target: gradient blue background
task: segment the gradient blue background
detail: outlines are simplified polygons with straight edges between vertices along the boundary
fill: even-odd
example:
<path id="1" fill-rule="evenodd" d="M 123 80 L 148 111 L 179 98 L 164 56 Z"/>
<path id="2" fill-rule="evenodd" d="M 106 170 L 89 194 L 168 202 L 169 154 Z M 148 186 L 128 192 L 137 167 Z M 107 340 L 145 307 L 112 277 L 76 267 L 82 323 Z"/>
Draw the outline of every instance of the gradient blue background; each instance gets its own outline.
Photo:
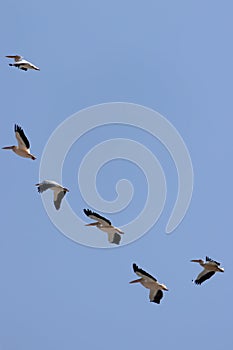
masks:
<path id="1" fill-rule="evenodd" d="M 233 269 L 232 246 L 232 66 L 233 59 L 232 40 L 232 1 L 145 1 L 101 1 L 34 2 L 14 1 L 2 3 L 0 24 L 1 40 L 0 80 L 1 90 L 1 120 L 0 137 L 2 146 L 14 144 L 13 124 L 18 123 L 23 127 L 31 142 L 31 151 L 38 157 L 35 162 L 17 157 L 13 152 L 1 151 L 1 233 L 0 274 L 1 278 L 0 301 L 0 348 L 8 350 L 51 349 L 140 349 L 144 347 L 170 349 L 230 349 L 232 345 L 232 296 L 233 292 L 232 277 Z M 50 222 L 34 185 L 38 180 L 40 156 L 47 141 L 54 129 L 69 116 L 81 109 L 95 104 L 113 101 L 123 101 L 141 104 L 156 110 L 167 118 L 182 135 L 190 152 L 194 168 L 195 184 L 192 201 L 187 215 L 177 230 L 170 235 L 165 235 L 164 231 L 177 193 L 177 175 L 172 160 L 158 141 L 148 139 L 148 135 L 136 134 L 134 139 L 150 146 L 160 160 L 166 174 L 168 185 L 168 196 L 165 209 L 159 221 L 151 231 L 133 244 L 117 249 L 93 249 L 76 244 L 62 235 Z M 135 277 L 132 271 L 132 261 L 154 275 L 169 288 L 160 306 L 149 303 L 147 290 L 138 285 L 127 284 Z M 71 189 L 66 198 L 79 215 L 85 205 L 77 189 L 78 153 L 83 146 L 76 144 L 69 154 L 63 176 L 63 184 Z M 218 274 L 200 287 L 193 285 L 192 280 L 201 269 L 188 261 L 193 258 L 200 258 L 206 255 L 221 261 L 225 269 L 225 274 Z M 10 54 L 20 54 L 40 67 L 41 71 L 24 72 L 8 66 L 9 60 L 3 57 Z M 118 226 L 133 218 L 142 206 L 143 196 L 135 194 L 133 205 L 123 213 L 107 216 Z M 114 199 L 114 182 L 107 189 L 103 186 L 119 168 L 113 164 L 113 169 L 104 169 L 98 181 L 102 195 Z M 124 176 L 135 182 L 135 193 L 140 183 L 143 194 L 147 187 L 141 173 L 136 178 L 134 169 L 129 165 L 124 167 Z M 109 135 L 127 136 L 127 130 L 120 127 L 110 131 Z M 99 141 L 99 132 L 90 136 L 90 142 Z M 93 228 L 93 234 L 102 234 Z M 77 163 L 72 157 L 77 153 Z M 106 130 L 100 131 L 104 138 Z"/>

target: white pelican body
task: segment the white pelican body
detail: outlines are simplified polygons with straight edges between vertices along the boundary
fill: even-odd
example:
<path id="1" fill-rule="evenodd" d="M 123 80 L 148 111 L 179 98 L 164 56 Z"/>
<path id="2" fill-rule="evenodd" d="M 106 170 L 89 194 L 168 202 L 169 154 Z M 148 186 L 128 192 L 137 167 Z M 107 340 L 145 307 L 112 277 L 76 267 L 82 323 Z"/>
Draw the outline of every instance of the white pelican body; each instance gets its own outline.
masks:
<path id="1" fill-rule="evenodd" d="M 119 245 L 121 238 L 120 234 L 123 234 L 124 232 L 118 228 L 113 226 L 109 220 L 102 216 L 97 213 L 93 212 L 92 211 L 88 209 L 85 209 L 83 210 L 86 215 L 92 219 L 97 220 L 97 222 L 86 224 L 86 226 L 95 226 L 108 234 L 108 240 L 111 244 L 112 243 Z"/>
<path id="2" fill-rule="evenodd" d="M 4 149 L 10 149 L 18 155 L 25 158 L 29 158 L 33 160 L 37 159 L 36 158 L 34 155 L 30 154 L 30 144 L 22 128 L 16 124 L 15 123 L 14 129 L 16 138 L 18 142 L 18 146 L 8 146 L 1 148 Z"/>
<path id="3" fill-rule="evenodd" d="M 38 186 L 38 192 L 41 193 L 42 193 L 48 189 L 50 189 L 54 191 L 54 205 L 57 210 L 59 210 L 61 203 L 62 200 L 66 193 L 70 191 L 69 190 L 61 185 L 55 182 L 56 181 L 45 180 L 41 183 L 39 183 L 34 186 Z"/>
<path id="4" fill-rule="evenodd" d="M 194 280 L 195 284 L 201 285 L 203 282 L 211 277 L 216 273 L 214 272 L 224 272 L 224 268 L 221 268 L 219 262 L 213 260 L 206 256 L 206 262 L 205 262 L 201 259 L 195 259 L 190 261 L 192 262 L 196 262 L 200 264 L 204 269 L 197 277 L 195 281 Z"/>
<path id="5" fill-rule="evenodd" d="M 136 274 L 142 278 L 128 282 L 131 283 L 141 283 L 145 288 L 150 289 L 150 293 L 149 296 L 150 302 L 153 302 L 159 304 L 163 296 L 163 290 L 168 291 L 167 287 L 163 284 L 160 284 L 153 276 L 149 274 L 145 271 L 141 269 L 134 263 L 133 265 L 133 269 Z"/>
<path id="6" fill-rule="evenodd" d="M 15 63 L 11 64 L 9 64 L 9 66 L 13 66 L 25 71 L 29 70 L 27 69 L 40 70 L 38 67 L 26 60 L 21 56 L 17 55 L 8 55 L 7 58 L 14 58 Z"/>

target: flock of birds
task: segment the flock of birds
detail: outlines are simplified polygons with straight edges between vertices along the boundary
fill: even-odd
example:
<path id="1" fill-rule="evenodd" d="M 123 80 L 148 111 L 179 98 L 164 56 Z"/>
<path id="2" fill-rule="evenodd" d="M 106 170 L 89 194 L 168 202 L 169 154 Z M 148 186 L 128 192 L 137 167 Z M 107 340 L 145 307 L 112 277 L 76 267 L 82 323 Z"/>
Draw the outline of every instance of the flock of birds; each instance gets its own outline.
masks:
<path id="1" fill-rule="evenodd" d="M 163 291 L 168 291 L 168 288 L 163 284 L 159 283 L 157 279 L 139 267 L 134 262 L 133 266 L 133 270 L 140 278 L 132 281 L 129 283 L 141 283 L 146 288 L 150 290 L 149 297 L 150 301 L 159 304 L 163 296 Z M 120 229 L 112 225 L 111 221 L 95 212 L 88 209 L 83 209 L 86 216 L 96 221 L 85 225 L 88 226 L 94 226 L 107 233 L 109 243 L 120 245 L 121 235 L 125 233 Z M 30 143 L 23 130 L 19 125 L 15 124 L 14 128 L 15 136 L 19 146 L 6 146 L 1 149 L 11 150 L 19 156 L 34 160 L 37 158 L 30 153 Z M 190 261 L 199 263 L 203 268 L 193 283 L 200 285 L 205 281 L 213 276 L 217 272 L 224 272 L 224 268 L 220 267 L 220 263 L 208 257 L 207 256 L 205 261 L 201 259 L 194 259 Z M 45 180 L 40 183 L 36 184 L 39 194 L 49 189 L 54 192 L 54 205 L 57 211 L 59 210 L 61 205 L 62 200 L 69 190 L 56 182 L 49 180 Z M 36 70 L 40 70 L 39 68 L 30 62 L 25 60 L 22 56 L 16 55 L 8 55 L 7 58 L 13 58 L 15 63 L 8 64 L 24 71 L 29 69 Z"/>
<path id="2" fill-rule="evenodd" d="M 168 291 L 166 285 L 159 283 L 157 279 L 142 269 L 138 268 L 138 267 L 134 262 L 133 266 L 133 270 L 140 278 L 132 281 L 129 283 L 140 283 L 146 288 L 150 290 L 149 296 L 150 302 L 153 302 L 159 304 L 163 296 L 163 291 Z M 220 267 L 220 262 L 215 261 L 208 257 L 207 256 L 205 262 L 201 259 L 194 259 L 190 262 L 196 262 L 200 264 L 204 268 L 199 274 L 195 280 L 195 284 L 200 285 L 205 281 L 211 277 L 217 272 L 224 272 L 224 268 Z"/>

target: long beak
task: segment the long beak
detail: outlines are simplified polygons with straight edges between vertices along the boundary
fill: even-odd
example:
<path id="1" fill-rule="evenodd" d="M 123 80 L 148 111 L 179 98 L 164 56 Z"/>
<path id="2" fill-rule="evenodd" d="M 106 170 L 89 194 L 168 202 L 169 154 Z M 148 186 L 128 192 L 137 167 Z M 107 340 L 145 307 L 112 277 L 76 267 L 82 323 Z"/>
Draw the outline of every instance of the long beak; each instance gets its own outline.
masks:
<path id="1" fill-rule="evenodd" d="M 130 284 L 135 283 L 141 282 L 141 277 L 140 279 L 134 280 L 129 282 Z"/>
<path id="2" fill-rule="evenodd" d="M 2 149 L 11 149 L 15 146 L 4 146 L 6 147 L 2 147 Z"/>
<path id="3" fill-rule="evenodd" d="M 85 224 L 85 226 L 95 226 L 99 223 L 98 222 L 94 222 L 94 223 Z"/>

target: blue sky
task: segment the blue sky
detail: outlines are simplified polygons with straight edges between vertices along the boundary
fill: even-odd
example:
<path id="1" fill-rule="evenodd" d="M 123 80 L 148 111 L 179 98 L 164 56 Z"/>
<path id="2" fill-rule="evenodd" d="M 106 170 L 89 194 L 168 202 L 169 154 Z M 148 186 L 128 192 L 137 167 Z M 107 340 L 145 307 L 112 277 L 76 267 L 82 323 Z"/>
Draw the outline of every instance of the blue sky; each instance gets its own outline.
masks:
<path id="1" fill-rule="evenodd" d="M 139 349 L 143 346 L 186 349 L 209 348 L 213 350 L 232 347 L 232 275 L 233 271 L 231 222 L 232 214 L 231 192 L 232 170 L 231 156 L 232 150 L 232 5 L 231 1 L 149 1 L 145 3 L 132 1 L 101 1 L 34 2 L 14 1 L 1 4 L 1 89 L 2 93 L 0 138 L 2 146 L 14 144 L 13 124 L 17 123 L 23 127 L 31 142 L 31 151 L 38 157 L 35 162 L 17 157 L 13 152 L 1 151 L 2 212 L 1 249 L 0 259 L 1 281 L 0 348 L 8 350 L 49 349 L 110 349 Z M 178 228 L 170 235 L 165 235 L 165 228 L 176 198 L 177 188 L 177 175 L 173 162 L 158 140 L 151 140 L 148 135 L 121 127 L 109 130 L 110 137 L 127 137 L 127 132 L 138 141 L 149 147 L 158 158 L 166 175 L 168 194 L 164 210 L 157 224 L 143 237 L 131 244 L 115 249 L 96 249 L 83 246 L 68 239 L 56 229 L 49 219 L 34 185 L 38 182 L 40 160 L 45 144 L 57 126 L 73 113 L 96 104 L 118 101 L 141 104 L 158 111 L 172 123 L 182 136 L 190 152 L 195 176 L 193 198 L 187 214 Z M 104 197 L 111 201 L 115 194 L 114 180 L 123 176 L 135 184 L 135 198 L 124 212 L 107 216 L 119 227 L 141 210 L 146 184 L 142 173 L 131 164 L 117 161 L 105 167 L 97 180 L 97 187 Z M 80 157 L 90 145 L 106 140 L 106 130 L 102 129 L 75 144 L 68 155 L 64 166 L 63 183 L 71 190 L 66 199 L 79 216 L 86 204 L 80 194 L 77 183 L 77 176 Z M 169 287 L 160 305 L 151 304 L 148 299 L 148 291 L 139 285 L 128 285 L 135 276 L 131 268 L 134 261 Z M 200 271 L 200 267 L 188 262 L 194 258 L 203 258 L 207 255 L 221 261 L 225 269 L 225 274 L 218 274 L 200 287 L 193 285 L 192 280 Z M 41 71 L 24 72 L 8 66 L 9 61 L 4 55 L 20 54 L 40 67 Z M 103 234 L 93 228 L 92 235 Z"/>

